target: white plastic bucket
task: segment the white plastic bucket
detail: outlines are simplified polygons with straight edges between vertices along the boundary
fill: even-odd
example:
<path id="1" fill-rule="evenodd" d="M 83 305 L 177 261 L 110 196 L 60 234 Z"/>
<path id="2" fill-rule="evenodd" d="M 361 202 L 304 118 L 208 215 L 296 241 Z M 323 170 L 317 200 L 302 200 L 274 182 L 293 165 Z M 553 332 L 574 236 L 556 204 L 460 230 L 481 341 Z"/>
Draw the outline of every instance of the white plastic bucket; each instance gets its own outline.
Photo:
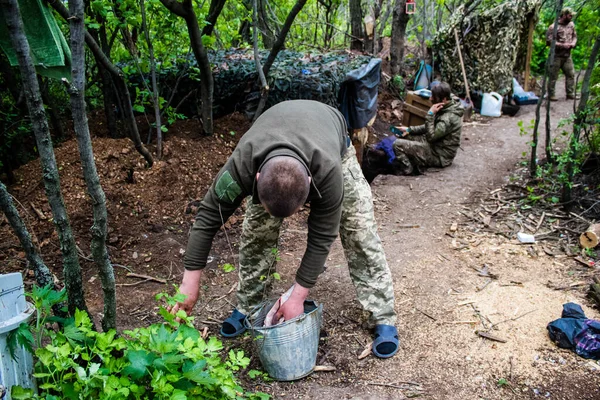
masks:
<path id="1" fill-rule="evenodd" d="M 25 348 L 21 347 L 15 349 L 15 359 L 12 358 L 7 346 L 7 338 L 10 333 L 18 328 L 21 323 L 26 322 L 30 319 L 34 311 L 34 307 L 25 300 L 22 276 L 19 272 L 8 274 L 0 275 L 0 393 L 6 391 L 5 397 L 1 400 L 10 400 L 12 386 L 18 385 L 25 388 L 34 388 L 32 355 Z"/>
<path id="2" fill-rule="evenodd" d="M 485 93 L 483 95 L 481 109 L 480 113 L 482 116 L 499 117 L 501 116 L 501 111 L 502 107 L 503 99 L 501 95 L 495 92 Z"/>

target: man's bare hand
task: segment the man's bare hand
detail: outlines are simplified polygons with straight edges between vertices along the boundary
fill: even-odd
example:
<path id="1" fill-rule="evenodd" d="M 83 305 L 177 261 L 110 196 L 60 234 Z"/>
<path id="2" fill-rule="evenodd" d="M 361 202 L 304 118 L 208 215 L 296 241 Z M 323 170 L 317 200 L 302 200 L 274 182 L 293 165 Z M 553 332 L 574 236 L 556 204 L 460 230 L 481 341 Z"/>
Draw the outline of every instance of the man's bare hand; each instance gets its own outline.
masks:
<path id="1" fill-rule="evenodd" d="M 402 132 L 401 137 L 405 137 L 409 135 L 408 128 L 409 127 L 403 126 L 395 126 L 395 128 Z"/>
<path id="2" fill-rule="evenodd" d="M 443 108 L 445 104 L 443 103 L 439 103 L 432 105 L 432 106 L 429 111 L 433 113 L 434 115 L 438 112 Z"/>
<path id="3" fill-rule="evenodd" d="M 175 316 L 179 310 L 184 310 L 189 316 L 198 299 L 199 293 L 199 286 L 201 274 L 201 270 L 192 271 L 186 270 L 183 277 L 182 282 L 179 289 L 181 294 L 184 294 L 186 297 L 184 301 L 176 304 L 172 307 L 168 308 L 168 311 Z"/>
<path id="4" fill-rule="evenodd" d="M 292 292 L 288 300 L 284 302 L 275 315 L 273 319 L 273 323 L 275 324 L 283 317 L 285 321 L 291 320 L 304 313 L 304 302 L 308 295 L 309 289 L 303 287 L 296 283 Z"/>

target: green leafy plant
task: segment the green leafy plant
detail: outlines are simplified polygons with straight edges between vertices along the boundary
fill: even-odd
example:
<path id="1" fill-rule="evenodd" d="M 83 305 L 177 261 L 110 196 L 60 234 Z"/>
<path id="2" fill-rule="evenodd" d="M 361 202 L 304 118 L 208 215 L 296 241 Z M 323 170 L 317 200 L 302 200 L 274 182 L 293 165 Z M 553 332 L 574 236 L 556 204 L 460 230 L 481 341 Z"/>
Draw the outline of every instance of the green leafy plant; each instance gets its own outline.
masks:
<path id="1" fill-rule="evenodd" d="M 243 350 L 230 350 L 224 357 L 221 353 L 223 345 L 215 336 L 205 340 L 191 324 L 192 320 L 184 314 L 171 315 L 164 306 L 160 305 L 160 313 L 164 318 L 164 322 L 123 332 L 123 336 L 119 336 L 116 331 L 96 332 L 88 314 L 78 310 L 73 318 L 59 320 L 62 328 L 55 330 L 46 328 L 46 323 L 56 318 L 48 316 L 52 305 L 64 297 L 62 293 L 56 294 L 46 288 L 40 291 L 35 289 L 30 295 L 38 311 L 38 317 L 32 328 L 32 332 L 42 334 L 45 346 L 36 345 L 35 352 L 36 363 L 34 375 L 38 384 L 38 393 L 34 394 L 32 390 L 16 387 L 11 390 L 13 399 L 130 399 L 269 399 L 269 395 L 262 393 L 246 393 L 237 381 L 235 374 L 248 366 L 250 361 Z M 174 297 L 162 292 L 156 297 L 168 305 L 173 305 L 186 298 L 178 292 Z M 20 339 L 33 345 L 33 336 Z M 177 322 L 176 317 L 180 317 L 182 322 Z"/>
<path id="2" fill-rule="evenodd" d="M 498 378 L 497 385 L 499 387 L 501 387 L 509 385 L 509 384 L 508 380 L 504 378 L 500 378 L 499 380 Z"/>
<path id="3" fill-rule="evenodd" d="M 227 273 L 235 271 L 235 266 L 233 264 L 227 263 L 225 265 L 224 263 L 221 267 L 225 273 Z"/>
<path id="4" fill-rule="evenodd" d="M 586 256 L 590 257 L 591 258 L 596 258 L 597 256 L 597 254 L 595 250 L 591 248 L 585 248 L 585 252 Z"/>

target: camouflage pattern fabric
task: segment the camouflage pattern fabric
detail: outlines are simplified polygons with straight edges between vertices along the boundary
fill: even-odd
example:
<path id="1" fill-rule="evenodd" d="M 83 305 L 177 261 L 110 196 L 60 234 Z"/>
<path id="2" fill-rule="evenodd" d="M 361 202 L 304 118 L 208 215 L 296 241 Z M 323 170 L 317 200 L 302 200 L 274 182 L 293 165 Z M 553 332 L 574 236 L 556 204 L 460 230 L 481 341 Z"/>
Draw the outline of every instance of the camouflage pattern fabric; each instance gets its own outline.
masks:
<path id="1" fill-rule="evenodd" d="M 536 20 L 541 4 L 541 0 L 506 0 L 493 7 L 481 6 L 464 17 L 464 5 L 457 7 L 446 23 L 434 37 L 433 46 L 436 58 L 441 62 L 435 66 L 440 69 L 443 80 L 447 82 L 455 89 L 464 89 L 461 67 L 456 49 L 454 30 L 458 31 L 468 82 L 472 91 L 497 92 L 503 95 L 508 93 L 512 88 L 513 71 L 524 68 L 524 63 L 516 63 L 522 51 L 526 51 L 528 18 Z"/>
<path id="2" fill-rule="evenodd" d="M 340 235 L 349 267 L 350 275 L 357 292 L 357 297 L 363 308 L 371 314 L 371 323 L 378 324 L 395 325 L 396 315 L 394 309 L 394 295 L 392 279 L 381 241 L 378 235 L 370 187 L 366 181 L 357 160 L 354 148 L 350 146 L 342 161 L 344 192 L 340 230 Z M 271 275 L 275 270 L 276 255 L 271 249 L 277 248 L 281 219 L 270 216 L 260 204 L 253 204 L 249 200 L 240 244 L 240 259 L 237 309 L 246 315 L 263 301 L 270 289 Z"/>
<path id="3" fill-rule="evenodd" d="M 274 249 L 278 249 L 279 232 L 283 219 L 272 217 L 261 204 L 253 204 L 251 195 L 246 200 L 247 207 L 243 224 L 243 230 L 240 241 L 239 256 L 238 286 L 237 294 L 238 304 L 237 309 L 242 313 L 247 315 L 264 300 L 270 291 L 277 255 Z"/>
<path id="4" fill-rule="evenodd" d="M 565 57 L 555 57 L 554 61 L 550 70 L 549 83 L 549 93 L 550 97 L 555 97 L 555 89 L 557 78 L 558 80 L 559 71 L 562 70 L 565 75 L 566 92 L 567 96 L 571 97 L 575 95 L 574 84 L 575 82 L 574 77 L 575 75 L 574 66 L 571 56 Z"/>
<path id="5" fill-rule="evenodd" d="M 409 135 L 408 139 L 402 139 L 400 138 L 395 141 L 393 146 L 397 161 L 402 165 L 402 174 L 409 175 L 413 173 L 414 167 L 442 167 L 439 158 L 434 155 L 430 145 L 424 136 L 420 136 L 410 137 Z"/>
<path id="6" fill-rule="evenodd" d="M 440 110 L 435 115 L 427 113 L 425 124 L 417 126 L 411 126 L 408 138 L 411 139 L 415 136 L 422 135 L 426 139 L 420 143 L 427 143 L 432 155 L 429 159 L 417 160 L 417 165 L 426 166 L 445 167 L 451 165 L 460 146 L 462 127 L 462 117 L 465 111 L 460 105 L 459 101 L 450 101 Z"/>
<path id="7" fill-rule="evenodd" d="M 559 24 L 557 28 L 557 33 L 555 53 L 555 57 L 561 58 L 570 56 L 572 48 L 576 47 L 577 40 L 577 36 L 574 24 L 572 21 L 567 24 Z M 546 45 L 550 46 L 553 38 L 554 24 L 551 24 L 546 33 Z"/>

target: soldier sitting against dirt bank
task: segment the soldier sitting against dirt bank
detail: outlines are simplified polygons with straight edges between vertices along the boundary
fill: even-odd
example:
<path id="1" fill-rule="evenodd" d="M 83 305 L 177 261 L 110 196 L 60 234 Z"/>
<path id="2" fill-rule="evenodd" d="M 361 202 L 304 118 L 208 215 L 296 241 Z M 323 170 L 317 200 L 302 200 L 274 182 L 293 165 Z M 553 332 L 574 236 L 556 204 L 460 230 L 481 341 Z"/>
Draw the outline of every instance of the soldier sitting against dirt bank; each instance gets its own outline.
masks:
<path id="1" fill-rule="evenodd" d="M 369 183 L 379 174 L 408 175 L 418 173 L 421 169 L 429 167 L 446 167 L 451 165 L 459 147 L 461 138 L 463 109 L 458 101 L 452 99 L 450 85 L 443 82 L 431 88 L 433 105 L 427 113 L 425 124 L 418 126 L 408 127 L 402 126 L 397 128 L 402 132 L 402 137 L 397 139 L 393 137 L 385 139 L 374 148 L 368 149 L 363 157 L 363 171 Z"/>
<path id="2" fill-rule="evenodd" d="M 221 335 L 232 338 L 245 331 L 244 318 L 261 302 L 270 282 L 276 255 L 271 251 L 277 247 L 282 219 L 296 213 L 306 202 L 310 202 L 307 247 L 299 268 L 290 298 L 281 305 L 274 319 L 293 319 L 304 312 L 304 301 L 322 271 L 332 244 L 339 232 L 360 304 L 370 313 L 375 327 L 375 338 L 372 348 L 373 354 L 384 359 L 392 356 L 399 350 L 392 278 L 377 231 L 370 188 L 363 178 L 353 147 L 350 143 L 344 118 L 336 109 L 315 101 L 297 100 L 281 103 L 267 110 L 243 136 L 200 205 L 196 220 L 191 230 L 184 262 L 185 271 L 180 289 L 188 298 L 171 309 L 172 314 L 182 309 L 190 313 L 198 298 L 201 271 L 205 267 L 215 234 L 247 196 L 247 207 L 240 244 L 238 306 L 222 324 Z"/>

